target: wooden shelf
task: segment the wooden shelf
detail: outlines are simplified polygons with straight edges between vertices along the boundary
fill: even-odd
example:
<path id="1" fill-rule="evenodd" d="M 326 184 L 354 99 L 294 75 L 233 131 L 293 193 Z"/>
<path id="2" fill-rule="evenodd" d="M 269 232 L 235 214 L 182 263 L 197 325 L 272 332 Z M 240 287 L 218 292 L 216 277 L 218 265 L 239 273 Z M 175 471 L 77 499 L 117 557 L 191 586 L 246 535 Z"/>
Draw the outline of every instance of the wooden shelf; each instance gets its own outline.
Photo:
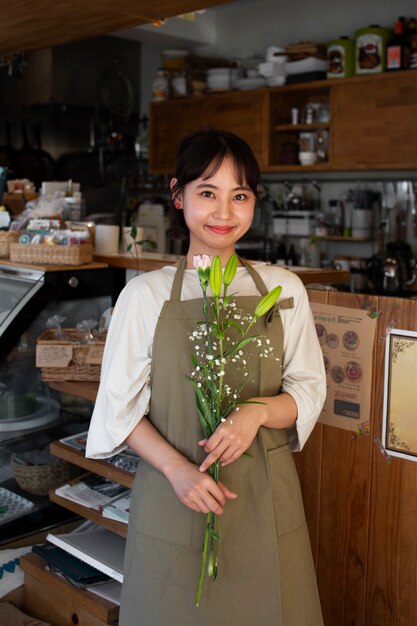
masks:
<path id="1" fill-rule="evenodd" d="M 56 494 L 54 490 L 49 490 L 49 499 L 53 502 L 68 510 L 69 510 L 83 518 L 90 520 L 111 531 L 116 533 L 124 538 L 127 537 L 128 524 L 107 518 L 102 515 L 101 512 L 91 508 L 86 507 Z"/>
<path id="2" fill-rule="evenodd" d="M 99 385 L 99 381 L 48 381 L 49 386 L 53 389 L 62 392 L 72 394 L 78 397 L 95 402 Z"/>
<path id="3" fill-rule="evenodd" d="M 290 131 L 297 132 L 307 132 L 311 131 L 312 132 L 323 129 L 327 130 L 330 126 L 328 122 L 324 123 L 300 124 L 282 124 L 276 125 L 273 129 L 273 131 L 278 132 L 292 132 Z"/>
<path id="4" fill-rule="evenodd" d="M 328 235 L 330 236 L 319 236 L 315 238 L 319 240 L 330 241 L 335 241 L 356 242 L 368 242 L 372 241 L 372 239 L 368 237 L 365 238 L 361 237 L 350 237 L 338 236 L 334 236 Z"/>
<path id="5" fill-rule="evenodd" d="M 317 163 L 313 165 L 309 166 L 305 166 L 298 164 L 285 165 L 283 164 L 274 164 L 267 166 L 269 167 L 264 168 L 266 172 L 278 171 L 281 172 L 288 172 L 319 171 L 329 171 L 329 165 L 328 161 L 323 163 Z"/>
<path id="6" fill-rule="evenodd" d="M 83 452 L 58 441 L 50 443 L 50 451 L 52 455 L 67 461 L 81 468 L 94 473 L 118 483 L 128 488 L 132 488 L 135 475 L 115 466 L 105 460 L 89 459 L 85 457 Z"/>

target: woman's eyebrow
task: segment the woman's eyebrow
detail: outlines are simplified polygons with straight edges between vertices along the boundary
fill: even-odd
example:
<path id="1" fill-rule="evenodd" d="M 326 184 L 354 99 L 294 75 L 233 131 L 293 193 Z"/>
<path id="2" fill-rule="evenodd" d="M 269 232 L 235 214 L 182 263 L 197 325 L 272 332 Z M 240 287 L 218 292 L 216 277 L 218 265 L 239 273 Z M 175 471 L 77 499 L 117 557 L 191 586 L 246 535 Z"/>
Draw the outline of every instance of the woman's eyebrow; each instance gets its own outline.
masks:
<path id="1" fill-rule="evenodd" d="M 210 183 L 203 183 L 205 182 L 198 184 L 196 187 L 197 189 L 202 188 L 208 188 L 217 189 L 219 188 L 215 185 Z M 234 187 L 232 191 L 237 191 L 242 190 L 249 191 L 250 187 L 246 185 L 242 185 L 240 186 Z"/>

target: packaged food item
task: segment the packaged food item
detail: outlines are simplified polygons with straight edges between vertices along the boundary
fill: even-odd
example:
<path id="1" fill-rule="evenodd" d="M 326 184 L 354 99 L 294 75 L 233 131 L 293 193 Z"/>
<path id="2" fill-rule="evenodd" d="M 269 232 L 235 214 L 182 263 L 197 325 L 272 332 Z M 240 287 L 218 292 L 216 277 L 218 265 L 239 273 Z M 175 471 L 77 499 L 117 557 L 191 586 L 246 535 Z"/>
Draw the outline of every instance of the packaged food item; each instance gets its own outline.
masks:
<path id="1" fill-rule="evenodd" d="M 355 73 L 358 75 L 384 72 L 385 68 L 386 44 L 391 35 L 391 29 L 381 27 L 378 25 L 370 25 L 369 27 L 363 28 L 356 31 L 355 36 L 356 41 L 355 52 Z"/>
<path id="2" fill-rule="evenodd" d="M 153 101 L 163 101 L 168 99 L 169 93 L 169 82 L 167 74 L 164 69 L 159 69 L 153 82 L 152 87 L 152 97 Z"/>
<path id="3" fill-rule="evenodd" d="M 388 40 L 386 48 L 386 70 L 391 71 L 407 69 L 409 64 L 410 48 L 408 38 L 406 34 L 406 25 L 404 17 L 400 17 L 395 23 L 393 36 Z"/>
<path id="4" fill-rule="evenodd" d="M 327 48 L 327 78 L 343 78 L 352 76 L 354 74 L 355 66 L 355 42 L 347 36 L 343 36 L 330 42 Z"/>

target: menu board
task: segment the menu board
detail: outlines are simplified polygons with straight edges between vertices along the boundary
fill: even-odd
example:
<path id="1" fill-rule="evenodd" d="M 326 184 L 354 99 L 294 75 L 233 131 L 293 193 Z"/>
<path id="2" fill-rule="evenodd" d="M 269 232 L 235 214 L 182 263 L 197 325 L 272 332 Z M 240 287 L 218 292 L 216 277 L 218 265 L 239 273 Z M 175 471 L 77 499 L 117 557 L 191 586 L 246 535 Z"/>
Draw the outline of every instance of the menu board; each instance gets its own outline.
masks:
<path id="1" fill-rule="evenodd" d="M 370 419 L 373 344 L 377 325 L 377 319 L 371 317 L 366 310 L 348 308 L 318 303 L 311 303 L 317 333 L 323 354 L 327 378 L 327 397 L 319 421 L 325 424 L 353 431 L 357 431 L 360 424 L 367 423 Z"/>

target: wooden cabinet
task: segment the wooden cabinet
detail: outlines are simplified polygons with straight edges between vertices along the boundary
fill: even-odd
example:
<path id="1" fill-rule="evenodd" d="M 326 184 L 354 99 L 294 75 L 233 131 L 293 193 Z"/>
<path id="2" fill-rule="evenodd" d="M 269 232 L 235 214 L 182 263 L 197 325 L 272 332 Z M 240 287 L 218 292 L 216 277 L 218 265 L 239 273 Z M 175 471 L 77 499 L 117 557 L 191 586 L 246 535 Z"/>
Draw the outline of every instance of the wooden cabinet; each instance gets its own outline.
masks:
<path id="1" fill-rule="evenodd" d="M 182 138 L 189 133 L 202 128 L 204 119 L 203 111 L 205 99 L 196 97 L 152 103 L 150 115 L 149 141 L 150 149 L 149 170 L 155 173 L 159 172 L 173 174 L 176 161 L 178 146 Z"/>
<path id="2" fill-rule="evenodd" d="M 149 168 L 151 172 L 173 173 L 179 144 L 182 138 L 193 131 L 205 128 L 219 128 L 238 134 L 250 144 L 261 164 L 266 164 L 265 153 L 266 148 L 265 135 L 262 131 L 266 124 L 267 91 L 252 91 L 250 92 L 232 92 L 217 94 L 211 94 L 204 97 L 193 97 L 152 103 L 150 113 L 150 155 Z"/>
<path id="3" fill-rule="evenodd" d="M 257 90 L 255 91 L 244 91 L 212 95 L 205 98 L 204 114 L 205 120 L 204 127 L 223 129 L 238 135 L 248 142 L 261 166 L 267 166 L 266 143 L 266 136 L 263 130 L 267 125 L 267 108 L 268 94 L 264 91 Z"/>
<path id="4" fill-rule="evenodd" d="M 338 171 L 412 169 L 417 168 L 417 70 L 333 80 L 328 80 L 247 91 L 236 91 L 150 104 L 150 171 L 173 173 L 178 143 L 184 135 L 199 128 L 217 127 L 237 133 L 250 143 L 264 172 L 307 171 Z M 296 161 L 300 134 L 307 132 L 327 140 L 327 156 L 325 161 L 311 166 L 302 166 Z M 314 120 L 312 124 L 305 124 L 301 114 L 310 103 L 326 107 L 331 115 L 328 121 Z M 292 124 L 291 111 L 295 107 L 301 115 L 297 124 Z"/>
<path id="5" fill-rule="evenodd" d="M 416 168 L 417 164 L 417 73 L 409 71 L 396 74 L 385 74 L 381 77 L 366 77 L 336 85 L 332 88 L 332 113 L 334 117 L 334 137 L 332 159 L 332 167 L 342 169 L 401 169 Z"/>

